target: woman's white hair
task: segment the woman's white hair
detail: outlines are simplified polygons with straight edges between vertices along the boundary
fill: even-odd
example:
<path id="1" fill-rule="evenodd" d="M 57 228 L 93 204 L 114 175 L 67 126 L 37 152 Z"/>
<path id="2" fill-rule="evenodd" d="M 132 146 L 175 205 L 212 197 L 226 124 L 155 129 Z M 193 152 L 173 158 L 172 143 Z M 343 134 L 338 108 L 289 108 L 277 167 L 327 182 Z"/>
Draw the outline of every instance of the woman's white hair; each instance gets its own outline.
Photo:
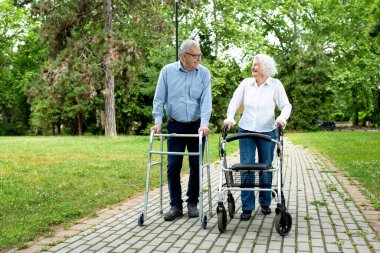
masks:
<path id="1" fill-rule="evenodd" d="M 196 47 L 200 48 L 199 43 L 193 40 L 191 40 L 187 39 L 189 40 L 184 40 L 181 45 L 179 51 L 179 55 L 181 55 L 186 52 L 189 52 L 190 48 L 195 47 Z"/>
<path id="2" fill-rule="evenodd" d="M 277 73 L 276 63 L 274 59 L 271 57 L 267 55 L 263 54 L 257 54 L 254 58 L 254 60 L 257 60 L 260 64 L 262 72 L 265 76 L 272 77 L 276 75 Z"/>

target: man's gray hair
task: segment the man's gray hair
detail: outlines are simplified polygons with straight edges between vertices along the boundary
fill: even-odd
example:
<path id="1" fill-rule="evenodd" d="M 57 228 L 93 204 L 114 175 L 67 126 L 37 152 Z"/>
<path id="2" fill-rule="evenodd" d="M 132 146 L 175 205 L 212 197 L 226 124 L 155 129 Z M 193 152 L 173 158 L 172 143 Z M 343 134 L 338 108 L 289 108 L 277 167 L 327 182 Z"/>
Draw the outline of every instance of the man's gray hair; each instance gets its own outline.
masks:
<path id="1" fill-rule="evenodd" d="M 193 46 L 200 48 L 199 43 L 193 40 L 187 39 L 189 40 L 184 40 L 181 45 L 179 51 L 179 55 L 181 55 L 186 52 L 189 52 L 190 48 L 195 47 Z"/>
<path id="2" fill-rule="evenodd" d="M 260 64 L 262 71 L 262 72 L 265 76 L 272 77 L 276 75 L 277 73 L 276 63 L 274 59 L 271 57 L 267 55 L 263 54 L 257 54 L 254 58 L 254 60 L 258 60 L 258 61 Z"/>

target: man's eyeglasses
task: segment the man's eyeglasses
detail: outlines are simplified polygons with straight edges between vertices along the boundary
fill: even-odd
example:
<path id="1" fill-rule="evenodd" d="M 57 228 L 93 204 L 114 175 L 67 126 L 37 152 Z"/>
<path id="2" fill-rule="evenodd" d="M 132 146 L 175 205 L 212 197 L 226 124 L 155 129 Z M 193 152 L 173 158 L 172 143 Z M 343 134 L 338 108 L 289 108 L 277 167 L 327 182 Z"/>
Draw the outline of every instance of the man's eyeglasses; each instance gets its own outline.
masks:
<path id="1" fill-rule="evenodd" d="M 198 59 L 196 58 L 200 59 L 202 55 L 203 54 L 194 54 L 186 52 L 185 53 L 191 56 L 195 59 Z"/>

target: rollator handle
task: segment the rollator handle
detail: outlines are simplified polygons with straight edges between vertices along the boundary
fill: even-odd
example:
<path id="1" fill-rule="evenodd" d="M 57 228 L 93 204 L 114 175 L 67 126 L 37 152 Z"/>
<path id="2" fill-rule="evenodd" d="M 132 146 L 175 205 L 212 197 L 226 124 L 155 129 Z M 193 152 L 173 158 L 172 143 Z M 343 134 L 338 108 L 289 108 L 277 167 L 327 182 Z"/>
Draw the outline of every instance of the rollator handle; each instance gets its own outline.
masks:
<path id="1" fill-rule="evenodd" d="M 228 125 L 224 125 L 222 131 L 222 135 L 223 139 L 227 139 L 226 138 L 228 134 Z"/>
<path id="2" fill-rule="evenodd" d="M 281 124 L 277 124 L 278 134 L 279 136 L 283 136 L 284 130 L 284 129 Z"/>
<path id="3" fill-rule="evenodd" d="M 274 140 L 269 136 L 264 134 L 256 133 L 245 133 L 241 134 L 236 134 L 226 138 L 226 142 L 228 142 L 240 139 L 248 138 L 252 138 L 261 139 L 265 140 L 269 142 L 273 141 L 277 141 L 275 140 Z"/>

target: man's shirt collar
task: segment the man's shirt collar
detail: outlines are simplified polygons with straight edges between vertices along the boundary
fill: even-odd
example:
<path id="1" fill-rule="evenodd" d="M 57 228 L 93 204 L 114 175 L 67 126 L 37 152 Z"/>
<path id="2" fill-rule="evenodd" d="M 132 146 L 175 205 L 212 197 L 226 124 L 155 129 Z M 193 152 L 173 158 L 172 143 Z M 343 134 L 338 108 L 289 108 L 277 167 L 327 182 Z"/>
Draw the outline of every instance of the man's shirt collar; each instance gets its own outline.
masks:
<path id="1" fill-rule="evenodd" d="M 191 72 L 192 71 L 188 71 L 183 68 L 181 61 L 177 61 L 176 64 L 176 69 L 187 73 Z M 201 64 L 198 64 L 197 68 L 194 70 L 198 70 L 199 69 L 199 65 Z"/>

